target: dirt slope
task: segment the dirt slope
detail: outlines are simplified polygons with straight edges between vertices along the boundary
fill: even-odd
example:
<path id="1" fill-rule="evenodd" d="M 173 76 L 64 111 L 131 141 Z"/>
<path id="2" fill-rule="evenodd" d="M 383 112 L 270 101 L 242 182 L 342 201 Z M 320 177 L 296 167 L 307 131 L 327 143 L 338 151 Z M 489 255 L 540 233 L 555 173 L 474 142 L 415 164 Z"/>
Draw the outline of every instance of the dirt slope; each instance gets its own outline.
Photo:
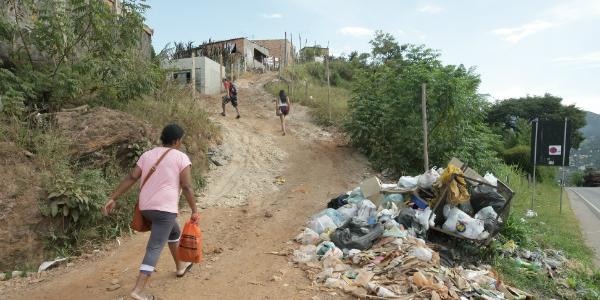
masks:
<path id="1" fill-rule="evenodd" d="M 30 261 L 35 261 L 44 256 L 41 250 L 44 246 L 38 237 L 38 229 L 43 226 L 42 217 L 38 208 L 38 200 L 41 196 L 40 181 L 36 167 L 30 158 L 24 153 L 23 149 L 12 143 L 0 142 L 0 270 L 8 270 L 16 265 L 26 265 Z"/>
<path id="2" fill-rule="evenodd" d="M 365 158 L 346 147 L 339 147 L 331 134 L 310 123 L 306 109 L 296 105 L 289 123 L 289 135 L 281 137 L 271 98 L 261 86 L 273 78 L 272 74 L 239 81 L 241 120 L 236 120 L 231 112 L 226 118 L 219 116 L 220 102 L 216 97 L 207 102 L 214 119 L 224 126 L 224 143 L 221 150 L 231 157 L 227 164 L 210 171 L 208 188 L 199 201 L 202 211 L 201 226 L 204 232 L 206 262 L 193 268 L 183 279 L 176 279 L 173 272 L 173 264 L 167 250 L 163 251 L 156 273 L 151 280 L 149 291 L 161 299 L 285 299 L 310 299 L 317 294 L 322 299 L 339 297 L 321 292 L 305 278 L 304 272 L 291 266 L 285 257 L 264 253 L 288 249 L 286 243 L 299 232 L 308 217 L 324 207 L 327 199 L 356 185 L 369 170 Z M 73 265 L 53 270 L 31 284 L 31 280 L 13 280 L 6 283 L 0 298 L 13 299 L 114 299 L 127 294 L 132 287 L 144 252 L 148 234 L 138 234 L 111 244 L 110 249 L 82 257 Z M 106 290 L 115 277 L 123 287 L 111 292 Z M 282 176 L 287 180 L 282 186 L 273 183 L 276 176 Z M 178 220 L 183 223 L 188 215 L 185 211 Z M 281 276 L 281 281 L 272 280 L 274 275 Z"/>

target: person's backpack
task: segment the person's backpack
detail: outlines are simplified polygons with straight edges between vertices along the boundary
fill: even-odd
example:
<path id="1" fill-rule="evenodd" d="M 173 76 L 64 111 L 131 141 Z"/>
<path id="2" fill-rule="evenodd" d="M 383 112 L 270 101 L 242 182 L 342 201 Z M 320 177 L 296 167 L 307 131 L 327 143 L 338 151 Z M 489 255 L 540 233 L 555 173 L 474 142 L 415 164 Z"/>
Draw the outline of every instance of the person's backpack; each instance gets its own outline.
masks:
<path id="1" fill-rule="evenodd" d="M 237 89 L 233 83 L 231 83 L 229 88 L 229 92 L 231 96 L 237 96 Z"/>

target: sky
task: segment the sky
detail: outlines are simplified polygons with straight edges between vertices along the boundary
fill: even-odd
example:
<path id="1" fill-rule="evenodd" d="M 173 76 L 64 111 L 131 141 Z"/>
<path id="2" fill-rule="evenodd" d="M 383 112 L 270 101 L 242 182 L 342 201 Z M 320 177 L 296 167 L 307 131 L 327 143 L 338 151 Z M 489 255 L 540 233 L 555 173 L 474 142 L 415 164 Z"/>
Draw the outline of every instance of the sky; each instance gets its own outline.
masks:
<path id="1" fill-rule="evenodd" d="M 282 39 L 285 32 L 292 35 L 294 44 L 298 44 L 299 36 L 310 45 L 330 46 L 333 55 L 348 54 L 352 51 L 370 52 L 369 43 L 376 29 L 393 34 L 399 43 L 423 44 L 441 52 L 444 64 L 460 64 L 476 68 L 481 77 L 480 93 L 490 94 L 494 100 L 548 93 L 562 97 L 565 104 L 573 104 L 585 110 L 600 113 L 600 0 L 571 0 L 567 1 L 545 0 L 439 0 L 435 1 L 349 0 L 271 0 L 237 1 L 147 0 L 151 7 L 146 13 L 146 23 L 154 29 L 153 44 L 157 52 L 173 41 L 194 41 L 197 45 L 205 41 L 244 37 L 251 39 Z"/>

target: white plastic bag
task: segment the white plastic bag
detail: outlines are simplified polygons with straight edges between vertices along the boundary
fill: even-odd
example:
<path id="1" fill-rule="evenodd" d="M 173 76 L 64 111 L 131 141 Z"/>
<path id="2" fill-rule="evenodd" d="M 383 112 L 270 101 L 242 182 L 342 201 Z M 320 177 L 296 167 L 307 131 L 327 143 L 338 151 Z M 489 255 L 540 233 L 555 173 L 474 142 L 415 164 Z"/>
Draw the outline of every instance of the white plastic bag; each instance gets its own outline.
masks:
<path id="1" fill-rule="evenodd" d="M 433 251 L 431 249 L 423 247 L 416 247 L 411 250 L 410 255 L 415 257 L 419 259 L 420 260 L 427 262 L 431 261 L 433 255 Z"/>
<path id="2" fill-rule="evenodd" d="M 344 287 L 344 286 L 348 285 L 344 280 L 336 278 L 327 278 L 325 282 L 325 286 L 329 288 L 336 289 L 343 289 Z"/>
<path id="3" fill-rule="evenodd" d="M 337 226 L 331 218 L 327 215 L 324 215 L 317 217 L 310 220 L 307 226 L 309 228 L 315 232 L 319 234 L 320 234 L 329 230 L 331 231 L 336 230 Z"/>
<path id="4" fill-rule="evenodd" d="M 312 245 L 306 245 L 302 246 L 298 249 L 293 251 L 293 261 L 299 263 L 305 263 L 309 262 L 314 261 L 317 259 L 316 246 Z"/>
<path id="5" fill-rule="evenodd" d="M 491 173 L 487 172 L 484 177 L 485 180 L 491 185 L 495 187 L 497 186 L 497 183 L 498 179 Z"/>
<path id="6" fill-rule="evenodd" d="M 482 208 L 480 211 L 475 214 L 475 219 L 484 220 L 495 220 L 497 217 L 498 216 L 492 206 L 489 206 Z"/>
<path id="7" fill-rule="evenodd" d="M 352 203 L 349 203 L 345 205 L 338 208 L 337 210 L 344 218 L 344 220 L 347 220 L 352 218 L 353 217 L 357 216 L 358 209 L 357 205 Z"/>
<path id="8" fill-rule="evenodd" d="M 484 221 L 482 220 L 472 218 L 468 215 L 459 209 L 455 207 L 449 210 L 447 219 L 442 228 L 449 231 L 454 232 L 467 238 L 472 239 L 479 239 L 484 236 L 480 237 L 484 230 Z"/>
<path id="9" fill-rule="evenodd" d="M 382 183 L 381 186 L 382 191 L 384 189 L 393 189 L 397 188 L 397 184 L 390 184 Z"/>
<path id="10" fill-rule="evenodd" d="M 328 215 L 338 228 L 340 226 L 345 222 L 345 217 L 338 211 L 332 208 L 327 208 L 312 216 L 311 219 L 314 219 L 324 215 Z"/>
<path id="11" fill-rule="evenodd" d="M 343 257 L 343 251 L 337 247 L 335 247 L 330 249 L 323 255 L 323 259 L 325 259 L 329 257 L 334 257 L 340 259 Z"/>
<path id="12" fill-rule="evenodd" d="M 375 220 L 377 213 L 377 209 L 374 203 L 369 200 L 365 200 L 363 201 L 362 201 L 357 213 L 357 218 L 363 221 L 368 223 L 370 219 L 371 220 Z"/>
<path id="13" fill-rule="evenodd" d="M 401 176 L 398 182 L 398 186 L 402 188 L 410 188 L 408 189 L 414 188 L 417 186 L 418 178 L 418 176 Z"/>
<path id="14" fill-rule="evenodd" d="M 296 236 L 295 240 L 300 243 L 304 245 L 313 245 L 317 244 L 320 240 L 320 237 L 318 233 L 309 228 L 305 228 L 305 230 L 301 233 Z"/>
<path id="15" fill-rule="evenodd" d="M 418 175 L 417 184 L 418 186 L 424 189 L 431 189 L 433 185 L 440 175 L 439 174 L 435 169 L 436 168 L 432 168 L 432 169 L 419 176 Z"/>
<path id="16" fill-rule="evenodd" d="M 430 216 L 432 216 L 432 212 L 429 206 L 424 210 L 417 210 L 415 214 L 416 218 L 418 222 L 423 228 L 424 230 L 428 230 L 430 226 L 434 226 L 435 214 L 433 214 L 433 218 Z"/>

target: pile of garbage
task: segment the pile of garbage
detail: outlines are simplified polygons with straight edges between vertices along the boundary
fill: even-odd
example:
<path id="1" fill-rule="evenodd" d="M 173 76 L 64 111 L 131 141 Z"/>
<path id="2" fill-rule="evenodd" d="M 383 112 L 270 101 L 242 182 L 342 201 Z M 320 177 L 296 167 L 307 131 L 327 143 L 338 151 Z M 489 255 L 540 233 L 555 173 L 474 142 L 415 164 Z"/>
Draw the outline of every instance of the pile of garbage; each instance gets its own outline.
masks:
<path id="1" fill-rule="evenodd" d="M 340 289 L 349 294 L 363 298 L 373 297 L 388 298 L 468 299 L 473 298 L 496 299 L 526 299 L 527 294 L 515 288 L 505 285 L 492 268 L 485 266 L 464 268 L 440 263 L 440 256 L 422 237 L 432 228 L 436 227 L 436 215 L 432 209 L 442 204 L 439 195 L 444 186 L 448 186 L 448 203 L 444 205 L 442 230 L 473 240 L 488 238 L 491 231 L 489 227 L 498 221 L 497 203 L 489 201 L 490 195 L 482 197 L 487 205 L 480 207 L 482 202 L 468 201 L 477 196 L 472 187 L 467 187 L 464 178 L 451 175 L 462 171 L 451 164 L 445 169 L 434 169 L 415 177 L 402 176 L 397 184 L 383 184 L 375 177 L 365 180 L 360 186 L 331 200 L 325 209 L 310 218 L 305 228 L 294 240 L 302 245 L 294 251 L 291 259 L 307 272 L 310 279 L 331 289 Z M 490 186 L 497 184 L 492 174 L 486 174 Z M 476 211 L 473 218 L 460 207 Z M 486 192 L 496 197 L 496 191 L 490 187 Z"/>

